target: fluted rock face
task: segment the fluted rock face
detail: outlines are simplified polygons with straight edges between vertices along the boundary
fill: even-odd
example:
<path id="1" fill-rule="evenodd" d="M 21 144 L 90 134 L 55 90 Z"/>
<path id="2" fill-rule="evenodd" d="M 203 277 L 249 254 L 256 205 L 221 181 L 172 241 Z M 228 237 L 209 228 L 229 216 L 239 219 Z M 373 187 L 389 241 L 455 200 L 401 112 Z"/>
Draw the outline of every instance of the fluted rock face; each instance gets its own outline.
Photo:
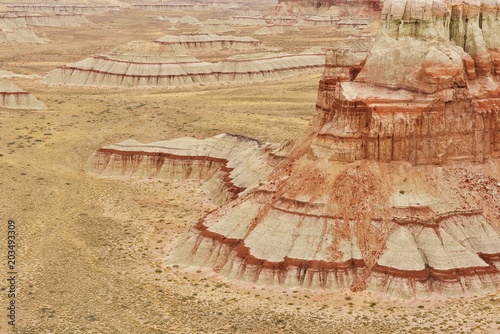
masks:
<path id="1" fill-rule="evenodd" d="M 13 109 L 24 109 L 43 110 L 47 107 L 35 97 L 31 93 L 27 92 L 13 84 L 8 84 L 0 82 L 0 108 Z"/>
<path id="2" fill-rule="evenodd" d="M 211 267 L 225 276 L 264 284 L 276 284 L 334 289 L 349 288 L 354 291 L 368 289 L 399 297 L 421 297 L 436 293 L 454 295 L 498 290 L 500 286 L 500 145 L 500 97 L 497 50 L 490 48 L 491 26 L 497 23 L 489 15 L 498 12 L 498 4 L 471 4 L 424 1 L 385 1 L 383 28 L 366 60 L 358 66 L 348 51 L 329 52 L 318 95 L 317 113 L 305 137 L 290 152 L 269 177 L 228 204 L 200 219 L 184 236 L 173 261 Z M 464 23 L 467 28 L 464 36 L 456 33 Z M 460 46 L 460 36 L 464 37 L 464 44 Z"/>

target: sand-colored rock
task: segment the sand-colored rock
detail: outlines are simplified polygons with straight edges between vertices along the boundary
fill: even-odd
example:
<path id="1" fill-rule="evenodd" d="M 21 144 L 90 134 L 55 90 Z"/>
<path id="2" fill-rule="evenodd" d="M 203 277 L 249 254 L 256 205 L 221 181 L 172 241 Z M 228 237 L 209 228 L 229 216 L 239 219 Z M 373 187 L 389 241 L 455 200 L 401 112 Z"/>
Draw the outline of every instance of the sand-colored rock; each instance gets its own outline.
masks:
<path id="1" fill-rule="evenodd" d="M 200 33 L 215 34 L 220 34 L 229 32 L 233 32 L 236 30 L 232 26 L 224 24 L 208 24 L 204 23 L 200 28 L 199 31 Z"/>
<path id="2" fill-rule="evenodd" d="M 57 14 L 24 12 L 12 11 L 0 12 L 0 29 L 9 29 L 22 28 L 28 26 L 76 26 L 89 23 L 86 17 L 78 13 L 55 13 Z"/>
<path id="3" fill-rule="evenodd" d="M 253 16 L 241 15 L 239 16 L 234 16 L 229 20 L 230 24 L 237 25 L 242 25 L 247 26 L 245 25 L 254 26 L 264 25 L 267 23 L 263 16 Z"/>
<path id="4" fill-rule="evenodd" d="M 238 36 L 207 34 L 188 34 L 184 35 L 167 35 L 155 40 L 158 43 L 175 47 L 176 46 L 184 47 L 188 50 L 208 50 L 231 49 L 253 49 L 262 47 L 262 42 L 254 38 L 247 36 L 240 37 Z"/>
<path id="5" fill-rule="evenodd" d="M 288 31 L 299 31 L 299 29 L 297 26 L 283 25 L 270 25 L 272 26 L 267 26 L 260 28 L 254 32 L 254 35 L 267 35 L 278 34 L 282 34 Z"/>
<path id="6" fill-rule="evenodd" d="M 60 84 L 102 86 L 143 87 L 174 87 L 205 83 L 253 82 L 267 80 L 275 80 L 313 70 L 320 70 L 324 67 L 323 54 L 298 54 L 268 53 L 246 54 L 233 56 L 216 63 L 200 61 L 192 56 L 178 53 L 188 48 L 195 47 L 205 50 L 211 45 L 215 48 L 227 48 L 239 43 L 245 45 L 260 45 L 259 41 L 249 37 L 235 39 L 231 36 L 218 36 L 217 43 L 208 35 L 193 35 L 208 41 L 204 47 L 204 42 L 191 42 L 191 36 L 182 36 L 163 38 L 161 43 L 135 42 L 116 48 L 107 54 L 88 58 L 50 71 L 44 80 L 50 84 Z"/>
<path id="7" fill-rule="evenodd" d="M 24 109 L 43 110 L 47 107 L 37 99 L 37 98 L 13 84 L 5 83 L 0 82 L 0 108 L 13 109 Z"/>
<path id="8" fill-rule="evenodd" d="M 86 14 L 112 11 L 119 10 L 122 6 L 118 5 L 108 4 L 73 4 L 65 2 L 60 4 L 58 3 L 42 3 L 44 4 L 36 3 L 26 3 L 8 4 L 5 8 L 21 11 L 37 12 L 72 13 Z"/>
<path id="9" fill-rule="evenodd" d="M 132 177 L 136 178 L 149 177 L 172 179 L 197 179 L 208 183 L 207 187 L 211 192 L 213 200 L 221 204 L 236 198 L 241 191 L 255 186 L 272 171 L 274 160 L 270 155 L 271 151 L 278 147 L 274 144 L 260 143 L 254 139 L 228 134 L 224 134 L 203 140 L 191 138 L 182 138 L 170 141 L 142 144 L 134 140 L 130 140 L 102 148 L 95 153 L 89 160 L 86 167 L 87 172 L 106 177 Z"/>
<path id="10" fill-rule="evenodd" d="M 30 30 L 25 30 L 19 29 L 17 30 L 0 30 L 0 43 L 14 42 L 23 43 L 34 43 L 43 44 L 47 42 L 43 39 L 39 38 L 34 32 Z"/>

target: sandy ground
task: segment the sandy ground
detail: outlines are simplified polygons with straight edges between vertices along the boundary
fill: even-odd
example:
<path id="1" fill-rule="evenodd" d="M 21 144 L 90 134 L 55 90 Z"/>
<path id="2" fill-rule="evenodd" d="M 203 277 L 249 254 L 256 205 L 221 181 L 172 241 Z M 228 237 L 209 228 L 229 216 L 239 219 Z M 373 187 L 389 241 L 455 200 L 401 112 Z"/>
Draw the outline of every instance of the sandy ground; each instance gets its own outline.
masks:
<path id="1" fill-rule="evenodd" d="M 17 327 L 12 331 L 3 315 L 0 321 L 0 333 L 231 333 L 500 333 L 500 294 L 458 299 L 439 300 L 389 301 L 369 293 L 332 292 L 257 286 L 222 280 L 209 271 L 198 268 L 168 267 L 163 264 L 175 245 L 175 238 L 205 212 L 214 208 L 196 181 L 146 179 L 142 180 L 100 179 L 84 173 L 83 168 L 88 157 L 99 147 L 130 138 L 146 142 L 186 136 L 204 137 L 226 132 L 236 133 L 267 141 L 283 141 L 301 134 L 314 113 L 318 74 L 288 81 L 235 87 L 200 87 L 188 90 L 149 90 L 89 89 L 45 86 L 39 79 L 16 79 L 12 81 L 32 93 L 49 107 L 45 112 L 0 110 L 0 234 L 7 236 L 7 221 L 12 218 L 17 224 Z M 53 41 L 46 45 L 4 45 L 0 50 L 0 69 L 25 74 L 43 75 L 55 66 L 79 60 L 93 53 L 104 52 L 119 44 L 138 39 L 151 39 L 162 36 L 170 25 L 157 22 L 149 24 L 158 13 L 128 11 L 119 15 L 90 16 L 94 24 L 80 28 L 36 28 L 37 32 Z M 0 285 L 0 302 L 4 311 L 7 304 L 7 281 L 2 279 Z M 306 31 L 292 48 L 307 47 L 313 44 Z M 268 38 L 265 44 L 285 45 L 282 35 Z M 2 242 L 2 253 L 7 254 L 7 246 Z"/>

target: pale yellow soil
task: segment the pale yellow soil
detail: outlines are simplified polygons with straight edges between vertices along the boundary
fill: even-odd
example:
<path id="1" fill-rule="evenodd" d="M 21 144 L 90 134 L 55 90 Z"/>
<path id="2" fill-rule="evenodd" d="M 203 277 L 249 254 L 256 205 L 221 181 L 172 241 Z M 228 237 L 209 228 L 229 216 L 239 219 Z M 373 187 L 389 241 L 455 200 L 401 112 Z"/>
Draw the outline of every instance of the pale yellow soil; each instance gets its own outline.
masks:
<path id="1" fill-rule="evenodd" d="M 439 333 L 498 333 L 500 326 L 500 294 L 446 301 L 430 300 L 400 302 L 384 301 L 369 293 L 331 292 L 246 285 L 216 278 L 210 270 L 165 266 L 164 261 L 171 252 L 180 233 L 214 206 L 200 189 L 198 181 L 101 179 L 84 173 L 83 168 L 88 157 L 99 147 L 130 138 L 145 142 L 188 136 L 204 137 L 229 132 L 254 137 L 262 141 L 283 141 L 301 134 L 314 113 L 318 74 L 288 81 L 235 87 L 199 87 L 187 90 L 131 90 L 48 87 L 38 79 L 16 79 L 12 81 L 33 94 L 49 107 L 45 112 L 0 110 L 0 234 L 6 237 L 7 219 L 14 219 L 17 223 L 18 238 L 17 333 Z M 170 25 L 161 23 L 145 24 L 160 13 L 129 12 L 118 15 L 91 16 L 96 25 L 80 28 L 36 28 L 36 33 L 43 32 L 53 42 L 46 45 L 7 45 L 0 49 L 0 69 L 25 74 L 45 74 L 55 66 L 81 59 L 92 53 L 103 52 L 131 40 L 161 37 Z M 6 279 L 1 279 L 0 303 L 2 310 L 7 304 Z M 6 318 L 3 314 L 0 319 L 0 333 L 8 333 Z M 302 38 L 304 49 L 312 44 L 307 33 Z M 6 245 L 2 243 L 2 253 L 7 253 Z M 276 45 L 284 44 L 278 35 Z M 271 36 L 265 43 L 273 46 Z"/>

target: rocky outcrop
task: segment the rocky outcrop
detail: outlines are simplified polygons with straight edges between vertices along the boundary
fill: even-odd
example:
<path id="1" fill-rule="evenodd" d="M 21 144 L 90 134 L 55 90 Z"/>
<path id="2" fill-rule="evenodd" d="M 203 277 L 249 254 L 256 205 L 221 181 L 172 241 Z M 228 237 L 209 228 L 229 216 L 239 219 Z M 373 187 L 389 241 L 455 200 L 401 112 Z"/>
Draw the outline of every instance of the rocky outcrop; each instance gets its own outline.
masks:
<path id="1" fill-rule="evenodd" d="M 280 0 L 276 6 L 266 13 L 265 17 L 268 23 L 272 23 L 293 24 L 298 22 L 307 24 L 320 25 L 337 25 L 339 20 L 349 19 L 350 24 L 354 26 L 358 25 L 362 26 L 366 25 L 365 21 L 372 21 L 380 18 L 381 6 L 381 0 L 357 0 L 353 1 L 349 0 Z"/>
<path id="2" fill-rule="evenodd" d="M 71 4 L 67 3 L 61 4 L 49 4 L 27 3 L 19 3 L 17 4 L 9 4 L 5 6 L 8 8 L 14 10 L 20 11 L 39 12 L 70 13 L 87 14 L 105 12 L 119 10 L 121 6 L 115 5 L 84 4 Z"/>
<path id="3" fill-rule="evenodd" d="M 245 36 L 241 37 L 237 36 L 222 35 L 204 34 L 189 34 L 185 35 L 168 35 L 156 40 L 156 43 L 177 47 L 185 48 L 187 50 L 193 50 L 197 51 L 206 50 L 237 49 L 249 49 L 262 48 L 262 42 L 251 37 Z"/>
<path id="4" fill-rule="evenodd" d="M 367 289 L 402 298 L 421 297 L 436 293 L 450 296 L 499 290 L 500 284 L 500 145 L 500 91 L 495 44 L 498 4 L 469 4 L 432 1 L 389 1 L 385 1 L 383 28 L 365 61 L 356 66 L 349 51 L 337 50 L 328 52 L 324 75 L 320 82 L 316 114 L 306 134 L 267 178 L 232 202 L 200 219 L 183 237 L 172 263 L 187 263 L 211 268 L 228 278 L 245 280 L 261 284 L 276 284 L 330 289 L 349 288 L 354 291 Z"/>
<path id="5" fill-rule="evenodd" d="M 102 149 L 93 156 L 88 169 L 100 175 L 149 176 L 192 175 L 204 180 L 202 170 L 217 176 L 219 189 L 228 189 L 219 203 L 228 202 L 198 220 L 180 240 L 176 253 L 170 262 L 207 267 L 226 277 L 255 283 L 330 289 L 372 290 L 386 295 L 405 298 L 424 297 L 434 294 L 453 296 L 499 291 L 500 283 L 500 90 L 497 14 L 500 8 L 497 3 L 442 2 L 429 0 L 407 1 L 387 0 L 384 5 L 382 29 L 366 59 L 361 64 L 349 49 L 328 50 L 323 75 L 319 85 L 316 114 L 305 135 L 292 146 L 266 148 L 250 140 L 250 156 L 217 154 L 227 149 L 210 144 L 209 154 L 203 148 L 194 150 L 170 143 L 143 145 L 133 142 Z M 235 137 L 220 137 L 236 152 Z M 217 166 L 213 172 L 207 161 Z"/>
<path id="6" fill-rule="evenodd" d="M 151 2 L 147 3 L 132 4 L 134 8 L 146 10 L 159 10 L 182 11 L 201 11 L 218 10 L 222 10 L 237 9 L 241 7 L 241 3 L 180 3 L 176 4 L 162 3 L 158 3 Z"/>
<path id="7" fill-rule="evenodd" d="M 104 177 L 133 177 L 137 178 L 150 177 L 172 179 L 197 179 L 205 182 L 205 186 L 211 193 L 213 200 L 221 204 L 234 199 L 244 190 L 255 186 L 267 175 L 271 172 L 274 160 L 269 154 L 278 147 L 271 144 L 263 144 L 253 139 L 229 134 L 224 134 L 203 140 L 199 140 L 192 138 L 184 138 L 168 141 L 145 144 L 130 140 L 102 148 L 93 154 L 86 166 L 86 171 Z"/>
<path id="8" fill-rule="evenodd" d="M 29 30 L 21 30 L 23 29 L 15 30 L 0 30 L 0 43 L 8 43 L 12 42 L 19 43 L 30 43 L 45 44 L 46 41 L 38 37 L 33 31 Z"/>
<path id="9" fill-rule="evenodd" d="M 200 83 L 249 82 L 280 79 L 313 70 L 322 70 L 324 63 L 323 54 L 296 54 L 298 55 L 261 53 L 229 57 L 217 63 L 203 62 L 191 56 L 177 54 L 178 48 L 189 47 L 181 43 L 155 43 L 133 42 L 118 48 L 105 55 L 88 58 L 73 64 L 66 65 L 51 71 L 44 79 L 48 84 L 62 84 L 100 86 L 144 87 L 173 87 L 191 85 Z M 221 39 L 222 43 L 232 45 L 233 41 L 229 39 Z M 248 43 L 254 43 L 252 38 Z"/>
<path id="10" fill-rule="evenodd" d="M 18 87 L 12 84 L 7 84 L 0 82 L 0 108 L 13 109 L 24 109 L 43 110 L 47 107 L 37 99 L 34 96 Z"/>
<path id="11" fill-rule="evenodd" d="M 319 12 L 330 9 L 332 7 L 341 7 L 362 8 L 366 8 L 375 11 L 380 11 L 382 2 L 379 0 L 357 0 L 353 1 L 343 0 L 278 0 L 278 4 L 287 5 L 287 6 L 300 8 L 301 11 L 308 12 Z"/>
<path id="12" fill-rule="evenodd" d="M 253 26 L 253 25 L 258 26 L 267 24 L 266 20 L 261 16 L 256 16 L 240 15 L 238 16 L 234 16 L 229 20 L 230 24 L 239 25 L 244 25 L 244 26 L 248 25 Z"/>
<path id="13" fill-rule="evenodd" d="M 76 13 L 66 13 L 46 14 L 26 12 L 10 11 L 5 12 L 0 12 L 0 28 L 5 29 L 14 29 L 23 28 L 29 26 L 80 26 L 78 25 L 89 23 L 89 22 L 84 15 Z"/>

